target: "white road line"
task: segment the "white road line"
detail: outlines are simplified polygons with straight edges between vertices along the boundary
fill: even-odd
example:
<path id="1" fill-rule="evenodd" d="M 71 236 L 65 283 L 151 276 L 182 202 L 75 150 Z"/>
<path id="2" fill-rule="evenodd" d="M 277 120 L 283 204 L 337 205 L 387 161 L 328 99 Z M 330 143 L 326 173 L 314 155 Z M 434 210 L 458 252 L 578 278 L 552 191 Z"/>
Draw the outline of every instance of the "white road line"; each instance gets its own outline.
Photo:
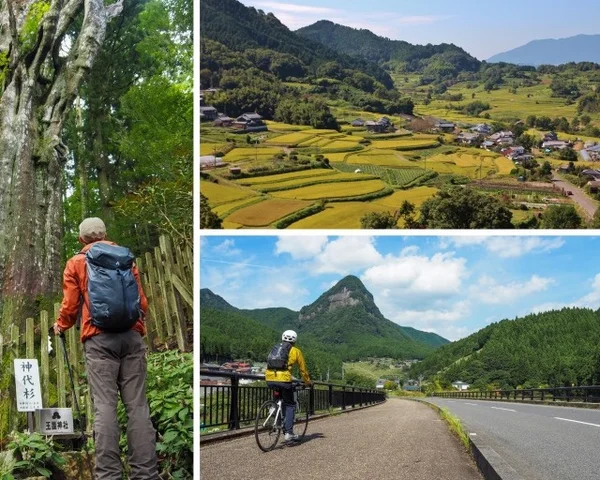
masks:
<path id="1" fill-rule="evenodd" d="M 466 406 L 467 405 L 477 406 L 478 404 L 471 403 L 465 402 Z"/>
<path id="2" fill-rule="evenodd" d="M 470 436 L 477 436 L 477 433 L 469 433 Z"/>
<path id="3" fill-rule="evenodd" d="M 516 412 L 516 410 L 503 408 L 499 407 L 490 407 L 493 409 L 501 410 L 505 411 Z"/>
<path id="4" fill-rule="evenodd" d="M 582 424 L 591 426 L 600 427 L 600 425 L 598 424 L 591 423 L 574 420 L 562 418 L 560 417 L 554 417 L 555 419 L 572 422 Z"/>

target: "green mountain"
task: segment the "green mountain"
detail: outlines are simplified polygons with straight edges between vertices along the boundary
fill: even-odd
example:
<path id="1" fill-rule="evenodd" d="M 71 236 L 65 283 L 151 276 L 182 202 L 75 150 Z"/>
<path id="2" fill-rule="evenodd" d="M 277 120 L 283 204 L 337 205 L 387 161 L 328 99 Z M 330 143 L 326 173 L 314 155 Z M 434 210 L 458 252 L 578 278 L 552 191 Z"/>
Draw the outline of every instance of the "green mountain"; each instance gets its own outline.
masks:
<path id="1" fill-rule="evenodd" d="M 414 378 L 422 374 L 429 379 L 438 379 L 442 385 L 447 386 L 453 381 L 460 380 L 471 384 L 478 389 L 492 386 L 496 388 L 537 387 L 544 385 L 557 386 L 576 384 L 583 385 L 594 385 L 600 383 L 600 311 L 580 308 L 566 308 L 559 311 L 550 311 L 495 323 L 463 339 L 441 347 L 411 368 L 410 374 Z"/>
<path id="2" fill-rule="evenodd" d="M 291 76 L 300 77 L 309 72 L 316 73 L 323 64 L 334 62 L 338 64 L 341 68 L 369 75 L 388 88 L 394 87 L 390 75 L 374 63 L 342 54 L 320 43 L 308 40 L 297 35 L 280 22 L 272 13 L 265 13 L 252 7 L 247 7 L 236 0 L 201 0 L 200 5 L 200 21 L 201 43 L 206 40 L 213 40 L 233 51 L 242 52 L 253 50 L 257 68 L 269 70 L 274 56 L 277 66 L 271 73 L 279 73 L 283 71 Z M 264 55 L 269 51 L 271 55 Z"/>
<path id="3" fill-rule="evenodd" d="M 463 71 L 476 72 L 480 69 L 481 62 L 462 49 L 452 44 L 430 45 L 413 45 L 407 42 L 381 37 L 366 29 L 356 29 L 334 23 L 330 21 L 322 20 L 311 25 L 297 30 L 297 34 L 307 39 L 326 45 L 339 52 L 380 64 L 385 64 L 389 67 L 396 67 L 406 72 L 417 72 L 435 76 L 453 76 Z"/>
<path id="4" fill-rule="evenodd" d="M 297 312 L 286 308 L 276 308 L 245 310 L 235 308 L 221 297 L 206 289 L 201 290 L 200 310 L 201 326 L 201 354 L 208 358 L 212 355 L 244 356 L 247 350 L 249 357 L 259 360 L 264 358 L 273 342 L 277 340 L 285 329 L 295 329 L 299 335 L 299 344 L 306 345 L 317 358 L 327 358 L 330 365 L 333 357 L 341 368 L 341 361 L 357 360 L 365 357 L 421 358 L 449 341 L 437 335 L 420 331 L 407 327 L 402 327 L 384 318 L 373 300 L 373 296 L 356 276 L 348 276 L 322 295 L 316 301 Z"/>

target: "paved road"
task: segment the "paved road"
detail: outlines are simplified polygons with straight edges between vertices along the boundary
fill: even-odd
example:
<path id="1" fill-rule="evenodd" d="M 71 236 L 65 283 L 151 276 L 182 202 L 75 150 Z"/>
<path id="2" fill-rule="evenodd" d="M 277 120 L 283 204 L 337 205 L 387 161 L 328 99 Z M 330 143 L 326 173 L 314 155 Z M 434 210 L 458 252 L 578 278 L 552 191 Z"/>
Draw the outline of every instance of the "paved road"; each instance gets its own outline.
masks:
<path id="1" fill-rule="evenodd" d="M 455 400 L 435 398 L 427 400 L 447 409 L 461 419 L 468 432 L 476 434 L 478 439 L 491 447 L 523 477 L 528 480 L 596 480 L 600 478 L 600 457 L 598 450 L 600 443 L 600 411 L 567 407 L 557 407 L 516 403 L 470 400 Z"/>
<path id="2" fill-rule="evenodd" d="M 279 480 L 283 479 L 322 480 L 388 480 L 392 479 L 429 480 L 481 480 L 481 475 L 461 444 L 433 409 L 420 403 L 397 399 L 390 399 L 385 404 L 350 413 L 319 420 L 309 424 L 306 440 L 299 445 L 279 447 L 265 454 L 259 450 L 253 436 L 204 446 L 200 449 L 201 479 L 206 480 Z"/>
<path id="3" fill-rule="evenodd" d="M 552 180 L 557 187 L 562 188 L 573 193 L 574 194 L 568 197 L 572 198 L 586 213 L 591 220 L 598 209 L 598 203 L 586 195 L 583 189 L 578 187 L 558 176 L 555 174 Z"/>

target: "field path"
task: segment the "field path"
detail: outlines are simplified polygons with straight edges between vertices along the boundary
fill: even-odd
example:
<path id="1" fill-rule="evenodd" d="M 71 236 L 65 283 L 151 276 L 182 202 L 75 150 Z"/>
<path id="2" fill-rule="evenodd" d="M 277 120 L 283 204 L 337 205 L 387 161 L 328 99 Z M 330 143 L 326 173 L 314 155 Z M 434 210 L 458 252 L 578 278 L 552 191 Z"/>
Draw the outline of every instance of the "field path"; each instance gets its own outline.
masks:
<path id="1" fill-rule="evenodd" d="M 569 196 L 571 198 L 577 203 L 578 203 L 591 220 L 598 209 L 598 202 L 588 197 L 582 189 L 555 174 L 552 180 L 557 187 L 562 188 L 566 191 L 570 191 L 574 194 Z"/>
<path id="2" fill-rule="evenodd" d="M 411 480 L 481 480 L 481 476 L 465 449 L 434 410 L 422 403 L 392 398 L 382 405 L 309 423 L 307 437 L 300 445 L 280 446 L 267 454 L 260 451 L 253 436 L 207 445 L 200 448 L 201 479 L 206 480 L 228 480 L 232 479 L 257 480 L 279 480 L 283 478 L 309 480 L 387 480 L 391 478 Z"/>

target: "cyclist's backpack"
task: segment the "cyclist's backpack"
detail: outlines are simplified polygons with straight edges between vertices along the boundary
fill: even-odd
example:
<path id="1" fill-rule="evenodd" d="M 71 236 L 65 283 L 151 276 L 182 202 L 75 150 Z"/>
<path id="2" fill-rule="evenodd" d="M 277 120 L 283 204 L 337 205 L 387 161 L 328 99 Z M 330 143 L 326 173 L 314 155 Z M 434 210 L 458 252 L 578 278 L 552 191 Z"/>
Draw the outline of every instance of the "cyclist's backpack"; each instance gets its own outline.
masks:
<path id="1" fill-rule="evenodd" d="M 88 284 L 89 311 L 92 325 L 104 331 L 117 333 L 126 331 L 131 329 L 140 317 L 140 296 L 137 282 L 132 270 L 134 257 L 128 248 L 99 242 L 93 244 L 91 248 L 85 253 Z"/>
<path id="2" fill-rule="evenodd" d="M 267 368 L 271 370 L 286 370 L 288 365 L 288 361 L 289 353 L 292 347 L 291 343 L 287 342 L 281 342 L 283 343 L 276 344 L 271 350 L 267 358 Z"/>

